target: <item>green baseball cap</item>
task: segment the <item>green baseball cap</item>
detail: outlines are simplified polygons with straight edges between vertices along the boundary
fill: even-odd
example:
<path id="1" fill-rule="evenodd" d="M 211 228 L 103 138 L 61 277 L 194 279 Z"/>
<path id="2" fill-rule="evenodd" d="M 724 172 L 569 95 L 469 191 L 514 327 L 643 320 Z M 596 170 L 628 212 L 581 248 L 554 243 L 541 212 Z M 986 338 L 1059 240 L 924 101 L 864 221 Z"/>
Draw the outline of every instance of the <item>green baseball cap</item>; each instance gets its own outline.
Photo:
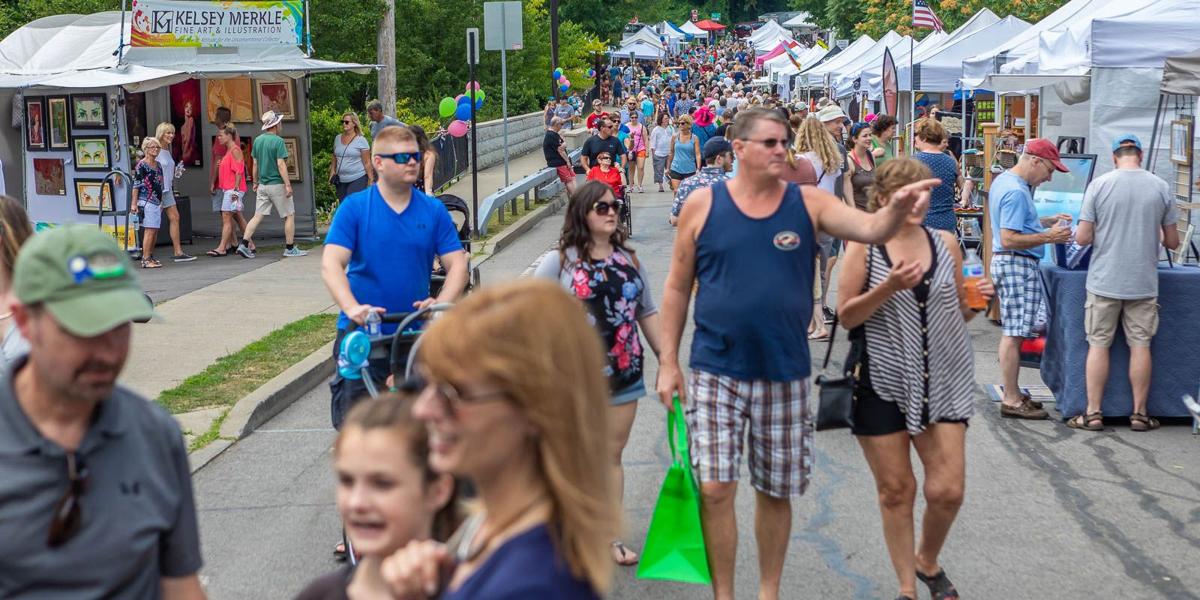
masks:
<path id="1" fill-rule="evenodd" d="M 95 227 L 74 225 L 46 230 L 31 237 L 20 251 L 14 269 L 12 289 L 18 300 L 24 305 L 43 304 L 66 331 L 81 337 L 94 337 L 134 320 L 147 320 L 155 315 L 153 307 L 137 280 L 128 257 L 111 236 Z"/>

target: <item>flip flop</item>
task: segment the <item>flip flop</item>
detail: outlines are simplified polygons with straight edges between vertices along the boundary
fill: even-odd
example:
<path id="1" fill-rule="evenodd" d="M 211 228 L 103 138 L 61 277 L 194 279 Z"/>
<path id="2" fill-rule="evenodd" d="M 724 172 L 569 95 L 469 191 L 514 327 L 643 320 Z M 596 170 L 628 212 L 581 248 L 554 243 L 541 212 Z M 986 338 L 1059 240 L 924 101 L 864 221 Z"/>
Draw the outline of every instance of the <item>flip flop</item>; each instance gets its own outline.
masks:
<path id="1" fill-rule="evenodd" d="M 206 252 L 206 256 L 215 257 L 220 257 L 228 255 L 224 252 L 219 252 L 215 250 L 210 250 Z"/>
<path id="2" fill-rule="evenodd" d="M 827 331 L 823 334 L 819 335 L 813 334 L 809 334 L 808 339 L 812 341 L 817 341 L 828 340 L 830 336 L 829 332 Z"/>
<path id="3" fill-rule="evenodd" d="M 620 566 L 632 566 L 637 564 L 639 559 L 635 553 L 630 550 L 620 541 L 614 541 L 611 545 L 620 554 L 621 558 L 614 561 Z M 627 558 L 631 556 L 633 558 Z"/>

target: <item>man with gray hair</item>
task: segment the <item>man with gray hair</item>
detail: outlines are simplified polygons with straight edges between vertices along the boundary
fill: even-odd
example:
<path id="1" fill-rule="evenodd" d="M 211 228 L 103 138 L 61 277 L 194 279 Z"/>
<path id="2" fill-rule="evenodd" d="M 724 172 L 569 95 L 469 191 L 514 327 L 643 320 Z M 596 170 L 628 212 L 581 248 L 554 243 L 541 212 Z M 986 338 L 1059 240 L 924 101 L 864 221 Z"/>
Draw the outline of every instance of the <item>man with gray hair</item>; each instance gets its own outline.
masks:
<path id="1" fill-rule="evenodd" d="M 1032 139 L 1027 142 L 1017 165 L 995 178 L 989 193 L 992 248 L 991 275 L 997 289 L 1001 309 L 1002 337 L 999 346 L 999 357 L 1004 387 L 1000 411 L 1002 417 L 1028 419 L 1046 419 L 1048 414 L 1041 405 L 1022 392 L 1019 386 L 1020 344 L 1024 338 L 1034 337 L 1034 327 L 1042 297 L 1041 279 L 1038 264 L 1044 253 L 1044 244 L 1066 243 L 1071 237 L 1070 216 L 1063 214 L 1041 218 L 1038 214 L 1033 199 L 1033 188 L 1050 180 L 1055 172 L 1068 172 L 1054 144 L 1045 139 Z"/>
<path id="2" fill-rule="evenodd" d="M 575 181 L 576 175 L 570 161 L 569 156 L 565 148 L 565 142 L 559 133 L 565 122 L 563 118 L 556 116 L 551 119 L 550 126 L 546 133 L 543 143 L 543 152 L 548 167 L 555 168 L 560 179 L 566 187 L 568 194 L 573 194 L 575 189 Z"/>
<path id="3" fill-rule="evenodd" d="M 374 139 L 383 128 L 390 126 L 398 126 L 403 127 L 407 125 L 394 117 L 385 115 L 382 103 L 378 100 L 371 100 L 367 105 L 367 112 L 369 120 L 371 121 L 370 128 L 372 139 Z"/>

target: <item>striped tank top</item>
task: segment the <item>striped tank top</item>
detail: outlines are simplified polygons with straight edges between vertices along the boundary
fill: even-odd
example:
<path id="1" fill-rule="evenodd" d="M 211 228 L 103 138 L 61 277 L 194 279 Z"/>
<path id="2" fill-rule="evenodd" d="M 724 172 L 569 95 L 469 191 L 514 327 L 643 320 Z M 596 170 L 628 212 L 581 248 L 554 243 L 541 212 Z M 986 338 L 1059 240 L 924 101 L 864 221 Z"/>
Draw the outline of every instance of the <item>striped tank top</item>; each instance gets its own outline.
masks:
<path id="1" fill-rule="evenodd" d="M 960 307 L 955 271 L 956 264 L 938 231 L 927 227 L 925 231 L 932 249 L 933 267 L 918 285 L 921 291 L 903 290 L 892 295 L 864 324 L 871 386 L 881 399 L 896 403 L 905 416 L 907 432 L 915 436 L 923 431 L 929 422 L 966 420 L 973 414 L 975 386 L 971 340 Z M 868 275 L 868 288 L 882 285 L 891 271 L 891 262 L 885 247 L 872 245 L 869 250 L 872 266 Z"/>

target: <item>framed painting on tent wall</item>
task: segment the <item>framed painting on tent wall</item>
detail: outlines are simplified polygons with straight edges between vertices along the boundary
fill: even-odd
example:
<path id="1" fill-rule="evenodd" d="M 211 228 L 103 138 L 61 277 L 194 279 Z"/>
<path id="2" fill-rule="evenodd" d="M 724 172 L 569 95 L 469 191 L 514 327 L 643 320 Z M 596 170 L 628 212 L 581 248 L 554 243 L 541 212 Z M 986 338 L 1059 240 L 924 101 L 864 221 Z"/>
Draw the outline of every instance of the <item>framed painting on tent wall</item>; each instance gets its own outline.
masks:
<path id="1" fill-rule="evenodd" d="M 260 114 L 271 110 L 282 115 L 285 121 L 297 121 L 297 116 L 294 83 L 289 79 L 282 81 L 256 81 L 257 96 Z"/>
<path id="2" fill-rule="evenodd" d="M 65 150 L 70 148 L 69 119 L 68 100 L 66 96 L 52 97 L 47 98 L 48 115 L 48 142 L 50 150 Z"/>
<path id="3" fill-rule="evenodd" d="M 289 181 L 298 182 L 302 181 L 298 166 L 299 162 L 298 149 L 300 145 L 297 137 L 283 137 L 288 156 L 285 160 L 287 171 L 287 176 Z"/>
<path id="4" fill-rule="evenodd" d="M 45 196 L 66 196 L 64 160 L 56 158 L 33 158 L 35 186 L 35 194 Z"/>
<path id="5" fill-rule="evenodd" d="M 1170 160 L 1174 163 L 1183 166 L 1190 165 L 1192 158 L 1192 144 L 1194 121 L 1190 118 L 1181 118 L 1171 122 L 1170 153 Z"/>
<path id="6" fill-rule="evenodd" d="M 219 107 L 225 107 L 230 109 L 232 123 L 254 123 L 253 96 L 253 90 L 251 79 L 243 77 L 228 79 L 212 79 L 206 80 L 206 107 L 208 122 L 215 122 L 216 112 Z"/>
<path id="7" fill-rule="evenodd" d="M 45 117 L 46 119 L 45 100 L 41 97 L 25 97 L 24 102 L 24 107 L 26 135 L 26 149 L 32 151 L 46 150 Z"/>
<path id="8" fill-rule="evenodd" d="M 106 94 L 72 94 L 71 99 L 72 126 L 77 129 L 108 129 L 108 118 Z"/>
<path id="9" fill-rule="evenodd" d="M 74 183 L 76 195 L 77 212 L 81 214 L 92 214 L 99 213 L 102 205 L 106 212 L 113 210 L 113 194 L 111 181 L 107 182 L 101 179 L 76 179 Z"/>
<path id="10" fill-rule="evenodd" d="M 109 138 L 105 136 L 93 137 L 85 137 L 77 136 L 73 141 L 75 171 L 108 171 L 111 167 L 109 148 Z"/>
<path id="11" fill-rule="evenodd" d="M 203 166 L 200 132 L 201 98 L 200 82 L 195 78 L 169 86 L 171 113 L 171 121 L 177 132 L 171 148 L 172 156 L 178 163 L 191 167 Z"/>

